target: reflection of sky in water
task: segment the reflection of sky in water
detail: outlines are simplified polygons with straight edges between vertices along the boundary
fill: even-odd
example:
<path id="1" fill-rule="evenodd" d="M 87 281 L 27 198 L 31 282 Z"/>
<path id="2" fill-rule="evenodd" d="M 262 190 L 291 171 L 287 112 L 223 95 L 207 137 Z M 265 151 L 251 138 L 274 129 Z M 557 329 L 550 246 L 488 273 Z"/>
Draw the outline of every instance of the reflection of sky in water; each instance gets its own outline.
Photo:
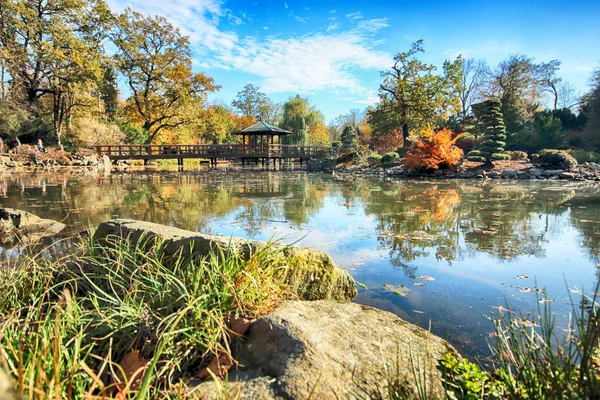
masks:
<path id="1" fill-rule="evenodd" d="M 364 285 L 356 301 L 391 311 L 405 319 L 430 329 L 471 355 L 487 354 L 486 336 L 493 326 L 484 316 L 490 314 L 490 306 L 506 306 L 532 311 L 536 306 L 535 293 L 522 293 L 521 288 L 538 286 L 546 289 L 559 320 L 563 322 L 569 311 L 565 278 L 570 287 L 591 289 L 596 281 L 600 232 L 598 187 L 531 183 L 515 185 L 425 182 L 421 183 L 339 182 L 323 175 L 246 173 L 232 174 L 136 175 L 106 178 L 46 179 L 42 188 L 38 179 L 4 178 L 3 184 L 8 188 L 7 198 L 0 198 L 0 205 L 26 209 L 44 217 L 64 219 L 70 227 L 92 225 L 114 216 L 143 219 L 206 232 L 265 240 L 273 238 L 326 251 Z M 419 279 L 415 276 L 431 276 L 434 280 Z M 390 288 L 402 291 L 406 296 L 395 294 Z M 523 279 L 515 279 L 519 275 L 528 275 Z M 427 283 L 416 287 L 413 282 Z"/>

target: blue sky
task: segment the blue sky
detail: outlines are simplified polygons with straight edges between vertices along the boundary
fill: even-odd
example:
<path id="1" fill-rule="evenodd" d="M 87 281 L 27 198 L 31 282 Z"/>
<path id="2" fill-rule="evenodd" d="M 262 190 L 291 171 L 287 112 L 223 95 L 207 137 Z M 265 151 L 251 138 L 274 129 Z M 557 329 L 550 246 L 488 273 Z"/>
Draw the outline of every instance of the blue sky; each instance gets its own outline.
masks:
<path id="1" fill-rule="evenodd" d="M 321 110 L 329 121 L 353 108 L 363 109 L 376 102 L 381 70 L 389 68 L 396 53 L 408 50 L 412 42 L 423 38 L 425 51 L 422 59 L 440 67 L 444 60 L 461 54 L 470 58 L 484 58 L 493 66 L 511 54 L 526 54 L 541 63 L 557 58 L 563 62 L 559 75 L 582 92 L 587 91 L 590 73 L 600 66 L 600 1 L 539 1 L 535 0 L 475 1 L 372 1 L 232 0 L 107 0 L 113 10 L 118 11 L 127 7 L 148 14 L 165 16 L 191 38 L 195 70 L 211 75 L 223 89 L 208 98 L 211 102 L 229 104 L 246 83 L 252 83 L 274 100 L 282 102 L 298 93 L 309 98 L 312 104 Z"/>

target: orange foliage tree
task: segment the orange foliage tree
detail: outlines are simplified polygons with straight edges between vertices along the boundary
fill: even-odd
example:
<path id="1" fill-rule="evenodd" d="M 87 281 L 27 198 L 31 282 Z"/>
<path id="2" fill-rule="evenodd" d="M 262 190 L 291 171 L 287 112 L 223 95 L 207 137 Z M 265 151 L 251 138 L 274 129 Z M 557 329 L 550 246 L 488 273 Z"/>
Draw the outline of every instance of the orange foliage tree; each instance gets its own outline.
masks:
<path id="1" fill-rule="evenodd" d="M 416 143 L 407 154 L 406 159 L 407 166 L 412 167 L 424 167 L 430 169 L 449 168 L 459 163 L 463 157 L 463 150 L 456 146 L 456 142 L 463 134 L 454 135 L 452 131 L 447 128 L 435 132 L 432 128 L 427 128 L 422 135 L 422 139 Z"/>
<path id="2" fill-rule="evenodd" d="M 396 151 L 402 143 L 402 131 L 395 129 L 397 130 L 392 130 L 380 132 L 372 132 L 370 143 L 373 147 L 378 153 L 384 153 Z"/>

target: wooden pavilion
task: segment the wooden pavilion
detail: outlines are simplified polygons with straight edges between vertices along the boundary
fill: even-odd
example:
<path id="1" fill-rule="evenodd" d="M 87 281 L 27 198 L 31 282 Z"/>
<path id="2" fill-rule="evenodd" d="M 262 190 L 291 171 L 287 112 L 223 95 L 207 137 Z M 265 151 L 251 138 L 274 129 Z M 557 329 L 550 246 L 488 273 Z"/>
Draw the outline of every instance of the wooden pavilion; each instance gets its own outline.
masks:
<path id="1" fill-rule="evenodd" d="M 276 144 L 281 144 L 281 136 L 292 134 L 292 132 L 274 126 L 266 123 L 261 120 L 256 123 L 235 133 L 234 134 L 242 137 L 242 144 L 245 146 L 261 145 Z"/>

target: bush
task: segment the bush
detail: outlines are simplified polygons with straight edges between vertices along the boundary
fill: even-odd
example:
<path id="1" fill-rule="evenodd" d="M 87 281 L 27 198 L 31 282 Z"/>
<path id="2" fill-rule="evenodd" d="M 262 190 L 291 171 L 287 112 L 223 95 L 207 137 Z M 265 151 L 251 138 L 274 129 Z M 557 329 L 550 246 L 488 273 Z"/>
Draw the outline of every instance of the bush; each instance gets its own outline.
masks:
<path id="1" fill-rule="evenodd" d="M 125 135 L 117 125 L 113 124 L 105 124 L 93 118 L 79 118 L 74 123 L 71 129 L 71 136 L 74 143 L 88 148 L 99 145 L 117 145 L 125 143 Z"/>
<path id="2" fill-rule="evenodd" d="M 429 128 L 424 133 L 424 138 L 418 141 L 407 154 L 407 165 L 410 167 L 424 167 L 430 169 L 449 168 L 459 163 L 463 157 L 463 150 L 459 148 L 455 145 L 457 140 L 461 137 L 461 133 L 455 136 L 451 130 L 445 128 L 436 132 Z"/>
<path id="3" fill-rule="evenodd" d="M 382 156 L 378 154 L 376 154 L 369 156 L 367 159 L 368 164 L 374 166 L 378 165 L 382 163 Z"/>
<path id="4" fill-rule="evenodd" d="M 490 159 L 494 161 L 507 161 L 511 159 L 510 155 L 502 153 L 493 153 L 492 155 L 491 153 Z"/>
<path id="5" fill-rule="evenodd" d="M 387 164 L 392 163 L 399 160 L 400 157 L 398 153 L 394 152 L 390 152 L 385 154 L 381 157 L 381 163 L 383 164 Z"/>
<path id="6" fill-rule="evenodd" d="M 506 153 L 510 156 L 510 160 L 525 161 L 529 161 L 528 155 L 526 152 L 522 151 L 509 151 Z"/>
<path id="7" fill-rule="evenodd" d="M 576 150 L 571 149 L 566 151 L 579 162 L 577 163 L 581 164 L 587 162 L 600 163 L 600 153 L 592 152 L 594 151 Z"/>
<path id="8" fill-rule="evenodd" d="M 539 152 L 535 158 L 535 162 L 542 166 L 547 168 L 562 169 L 570 169 L 576 167 L 578 164 L 577 160 L 573 157 L 566 151 L 562 150 L 544 149 Z"/>
<path id="9" fill-rule="evenodd" d="M 341 141 L 334 141 L 331 143 L 331 147 L 338 148 L 340 148 L 342 145 Z"/>

